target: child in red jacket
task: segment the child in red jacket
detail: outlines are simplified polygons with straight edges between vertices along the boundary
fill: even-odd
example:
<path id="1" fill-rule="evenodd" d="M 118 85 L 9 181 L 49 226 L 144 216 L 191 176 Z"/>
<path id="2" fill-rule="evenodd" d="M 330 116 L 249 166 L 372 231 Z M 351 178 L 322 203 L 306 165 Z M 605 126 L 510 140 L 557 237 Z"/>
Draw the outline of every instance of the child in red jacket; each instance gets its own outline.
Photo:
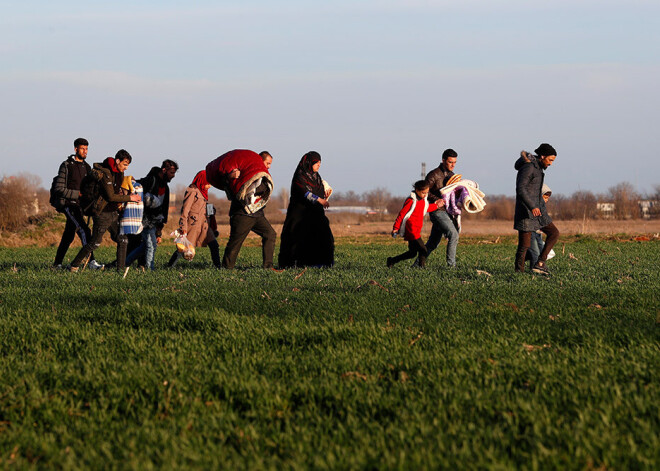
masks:
<path id="1" fill-rule="evenodd" d="M 427 200 L 430 186 L 428 182 L 424 180 L 419 180 L 414 185 L 414 190 L 411 194 L 405 201 L 403 207 L 395 220 L 392 232 L 393 238 L 398 234 L 402 234 L 408 243 L 408 251 L 395 257 L 387 257 L 387 267 L 390 268 L 397 262 L 419 256 L 419 266 L 424 267 L 428 252 L 421 238 L 421 232 L 425 213 L 437 210 L 445 204 L 442 198 L 435 203 L 429 203 Z"/>

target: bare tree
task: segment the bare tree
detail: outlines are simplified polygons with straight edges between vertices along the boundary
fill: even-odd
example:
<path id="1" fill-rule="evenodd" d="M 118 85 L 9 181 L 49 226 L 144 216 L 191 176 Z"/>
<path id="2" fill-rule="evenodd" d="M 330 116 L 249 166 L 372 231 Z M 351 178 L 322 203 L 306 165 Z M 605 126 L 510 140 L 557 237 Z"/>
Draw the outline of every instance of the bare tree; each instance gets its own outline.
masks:
<path id="1" fill-rule="evenodd" d="M 347 206 L 356 205 L 361 205 L 363 201 L 363 196 L 356 193 L 352 190 L 345 192 L 338 192 L 332 196 L 334 204 L 338 204 Z"/>
<path id="2" fill-rule="evenodd" d="M 379 187 L 372 190 L 363 194 L 363 200 L 372 208 L 380 212 L 384 212 L 387 208 L 389 203 L 392 198 L 391 193 L 387 189 Z"/>
<path id="3" fill-rule="evenodd" d="M 0 230 L 12 230 L 17 228 L 24 224 L 29 216 L 35 215 L 41 211 L 48 208 L 39 202 L 39 195 L 41 194 L 43 199 L 43 189 L 40 187 L 41 179 L 37 176 L 25 173 L 14 176 L 4 177 L 0 181 Z"/>
<path id="4" fill-rule="evenodd" d="M 597 199 L 595 195 L 588 191 L 578 191 L 569 196 L 559 195 L 553 194 L 548 203 L 548 211 L 554 218 L 565 220 L 590 219 L 597 217 Z"/>
<path id="5" fill-rule="evenodd" d="M 636 192 L 633 185 L 628 182 L 622 182 L 608 189 L 609 196 L 615 205 L 615 218 L 621 219 L 639 218 L 639 209 L 638 202 L 639 196 Z"/>

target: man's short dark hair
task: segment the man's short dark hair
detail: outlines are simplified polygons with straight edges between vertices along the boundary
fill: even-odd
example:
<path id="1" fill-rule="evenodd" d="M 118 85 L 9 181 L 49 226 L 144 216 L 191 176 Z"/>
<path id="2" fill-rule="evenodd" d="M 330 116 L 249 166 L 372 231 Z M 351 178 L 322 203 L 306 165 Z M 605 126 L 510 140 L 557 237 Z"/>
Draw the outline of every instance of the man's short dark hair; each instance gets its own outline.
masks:
<path id="1" fill-rule="evenodd" d="M 268 157 L 270 157 L 272 160 L 272 155 L 267 151 L 263 151 L 258 154 L 261 156 L 262 160 L 264 160 Z"/>
<path id="2" fill-rule="evenodd" d="M 457 152 L 450 148 L 444 151 L 442 155 L 442 160 L 445 160 L 450 157 L 454 157 L 457 158 L 458 156 Z"/>
<path id="3" fill-rule="evenodd" d="M 87 146 L 89 145 L 88 141 L 84 138 L 76 138 L 74 142 L 74 148 L 77 148 L 81 146 Z"/>
<path id="4" fill-rule="evenodd" d="M 175 170 L 178 170 L 179 168 L 178 164 L 174 161 L 170 159 L 166 159 L 162 162 L 161 167 L 161 169 L 168 170 L 171 168 L 175 168 Z"/>
<path id="5" fill-rule="evenodd" d="M 115 155 L 115 159 L 121 162 L 121 161 L 128 160 L 130 164 L 132 161 L 132 156 L 125 150 L 124 149 L 120 149 Z"/>
<path id="6" fill-rule="evenodd" d="M 419 191 L 423 190 L 431 188 L 430 187 L 430 183 L 426 180 L 419 180 L 414 183 L 414 189 Z"/>

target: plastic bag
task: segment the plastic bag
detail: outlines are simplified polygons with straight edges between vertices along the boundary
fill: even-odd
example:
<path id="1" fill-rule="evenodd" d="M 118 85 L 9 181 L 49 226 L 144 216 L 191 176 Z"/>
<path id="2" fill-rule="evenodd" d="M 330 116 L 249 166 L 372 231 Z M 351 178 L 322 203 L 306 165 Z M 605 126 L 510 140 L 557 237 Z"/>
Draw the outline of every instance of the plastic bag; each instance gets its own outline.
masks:
<path id="1" fill-rule="evenodd" d="M 174 242 L 176 246 L 178 252 L 180 252 L 185 259 L 190 261 L 194 258 L 195 254 L 195 248 L 193 244 L 187 239 L 186 235 L 182 234 L 176 229 L 171 235 L 175 237 Z"/>

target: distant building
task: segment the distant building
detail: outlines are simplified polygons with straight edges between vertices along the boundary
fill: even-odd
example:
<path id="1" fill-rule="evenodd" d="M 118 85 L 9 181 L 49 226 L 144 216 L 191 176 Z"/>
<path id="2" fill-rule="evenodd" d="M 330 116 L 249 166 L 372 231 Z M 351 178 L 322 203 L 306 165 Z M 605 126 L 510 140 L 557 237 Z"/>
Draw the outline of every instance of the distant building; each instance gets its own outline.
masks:
<path id="1" fill-rule="evenodd" d="M 641 217 L 644 219 L 650 219 L 653 217 L 657 217 L 660 212 L 660 201 L 656 200 L 639 200 L 638 203 L 640 211 Z"/>
<path id="2" fill-rule="evenodd" d="M 615 207 L 614 203 L 607 202 L 605 203 L 597 203 L 596 206 L 599 216 L 604 219 L 610 219 L 614 218 Z"/>

